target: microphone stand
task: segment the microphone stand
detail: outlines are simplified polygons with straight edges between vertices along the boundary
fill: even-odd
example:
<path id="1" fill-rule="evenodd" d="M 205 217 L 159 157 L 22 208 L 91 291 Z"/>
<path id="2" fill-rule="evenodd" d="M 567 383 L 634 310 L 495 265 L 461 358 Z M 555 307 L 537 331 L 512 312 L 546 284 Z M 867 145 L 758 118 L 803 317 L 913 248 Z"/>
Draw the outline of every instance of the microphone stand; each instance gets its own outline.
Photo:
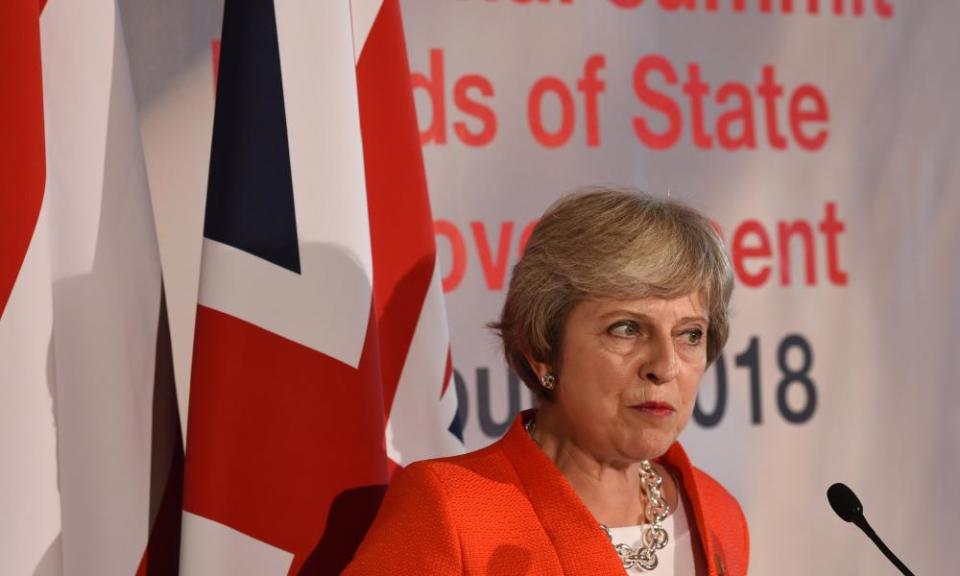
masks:
<path id="1" fill-rule="evenodd" d="M 906 576 L 915 576 L 886 545 L 875 532 L 862 514 L 852 520 L 851 522 L 858 526 L 873 542 L 888 559 Z"/>

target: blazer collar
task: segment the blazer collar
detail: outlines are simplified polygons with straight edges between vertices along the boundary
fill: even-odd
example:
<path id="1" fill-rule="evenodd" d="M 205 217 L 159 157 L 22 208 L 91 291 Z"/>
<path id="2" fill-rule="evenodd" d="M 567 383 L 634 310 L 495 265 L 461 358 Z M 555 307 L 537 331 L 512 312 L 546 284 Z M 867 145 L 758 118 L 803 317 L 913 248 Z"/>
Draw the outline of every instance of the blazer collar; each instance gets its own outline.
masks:
<path id="1" fill-rule="evenodd" d="M 683 494 L 688 500 L 694 516 L 694 522 L 697 536 L 694 540 L 694 546 L 699 545 L 699 551 L 695 550 L 695 557 L 698 551 L 701 555 L 701 559 L 705 562 L 708 576 L 723 576 L 723 566 L 716 549 L 714 536 L 712 535 L 710 527 L 715 525 L 715 519 L 709 508 L 704 505 L 701 488 L 699 488 L 693 466 L 688 456 L 679 442 L 675 442 L 658 461 L 667 465 L 679 474 Z"/>
<path id="2" fill-rule="evenodd" d="M 519 414 L 501 441 L 502 449 L 514 468 L 538 518 L 554 546 L 565 575 L 622 575 L 624 570 L 610 540 L 562 474 L 529 436 L 523 426 L 535 415 L 535 410 L 528 410 Z M 703 559 L 715 558 L 702 499 L 699 493 L 690 460 L 679 443 L 674 443 L 665 455 L 658 460 L 669 465 L 679 473 L 683 489 L 693 510 Z M 707 560 L 708 576 L 718 576 L 717 567 Z"/>
<path id="3" fill-rule="evenodd" d="M 557 468 L 528 435 L 524 427 L 527 421 L 534 416 L 535 411 L 529 410 L 519 414 L 502 440 L 501 445 L 506 456 L 514 467 L 532 506 L 553 545 L 564 573 L 570 576 L 622 575 L 624 571 L 620 561 L 608 538 L 592 515 Z"/>

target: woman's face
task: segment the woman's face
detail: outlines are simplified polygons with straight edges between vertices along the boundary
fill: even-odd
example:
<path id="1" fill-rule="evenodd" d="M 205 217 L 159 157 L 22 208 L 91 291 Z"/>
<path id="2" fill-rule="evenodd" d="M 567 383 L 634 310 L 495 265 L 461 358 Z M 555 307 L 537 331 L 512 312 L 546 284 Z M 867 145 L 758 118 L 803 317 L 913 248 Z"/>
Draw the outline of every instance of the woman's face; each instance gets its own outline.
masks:
<path id="1" fill-rule="evenodd" d="M 708 317 L 699 292 L 678 298 L 669 300 L 653 298 L 623 301 L 606 299 L 584 300 L 574 307 L 566 320 L 559 365 L 552 367 L 558 379 L 553 403 L 550 407 L 572 441 L 602 460 L 613 462 L 634 462 L 663 455 L 689 421 L 705 366 Z"/>

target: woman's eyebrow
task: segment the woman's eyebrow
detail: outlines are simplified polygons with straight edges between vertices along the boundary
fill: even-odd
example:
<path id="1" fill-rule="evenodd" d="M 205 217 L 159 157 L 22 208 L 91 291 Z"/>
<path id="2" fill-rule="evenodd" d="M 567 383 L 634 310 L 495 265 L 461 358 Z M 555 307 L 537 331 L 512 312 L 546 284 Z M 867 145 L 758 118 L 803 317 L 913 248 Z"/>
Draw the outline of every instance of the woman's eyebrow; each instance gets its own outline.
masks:
<path id="1" fill-rule="evenodd" d="M 628 316 L 645 320 L 652 320 L 652 317 L 645 313 L 634 310 L 623 308 L 619 308 L 602 313 L 599 317 L 601 319 L 606 319 L 619 316 Z"/>
<path id="2" fill-rule="evenodd" d="M 695 315 L 693 316 L 687 316 L 682 318 L 677 322 L 680 323 L 697 322 L 705 324 L 709 324 L 709 320 L 705 317 L 700 315 Z"/>
<path id="3" fill-rule="evenodd" d="M 619 308 L 600 314 L 599 319 L 604 320 L 619 316 L 629 316 L 637 319 L 653 321 L 653 317 L 643 312 L 624 308 Z M 683 316 L 678 320 L 677 324 L 692 322 L 709 323 L 708 319 L 704 316 L 700 315 Z"/>

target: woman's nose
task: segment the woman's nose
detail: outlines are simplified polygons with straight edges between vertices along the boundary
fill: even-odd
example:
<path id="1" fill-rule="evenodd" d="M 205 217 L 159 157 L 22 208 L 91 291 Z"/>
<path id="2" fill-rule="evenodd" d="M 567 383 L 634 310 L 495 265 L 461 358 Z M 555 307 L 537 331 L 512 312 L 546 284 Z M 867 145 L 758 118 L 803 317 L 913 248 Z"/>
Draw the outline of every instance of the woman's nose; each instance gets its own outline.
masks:
<path id="1" fill-rule="evenodd" d="M 673 338 L 668 334 L 654 339 L 649 349 L 649 354 L 641 366 L 641 374 L 644 379 L 656 384 L 662 384 L 674 380 L 679 372 L 679 363 Z"/>

